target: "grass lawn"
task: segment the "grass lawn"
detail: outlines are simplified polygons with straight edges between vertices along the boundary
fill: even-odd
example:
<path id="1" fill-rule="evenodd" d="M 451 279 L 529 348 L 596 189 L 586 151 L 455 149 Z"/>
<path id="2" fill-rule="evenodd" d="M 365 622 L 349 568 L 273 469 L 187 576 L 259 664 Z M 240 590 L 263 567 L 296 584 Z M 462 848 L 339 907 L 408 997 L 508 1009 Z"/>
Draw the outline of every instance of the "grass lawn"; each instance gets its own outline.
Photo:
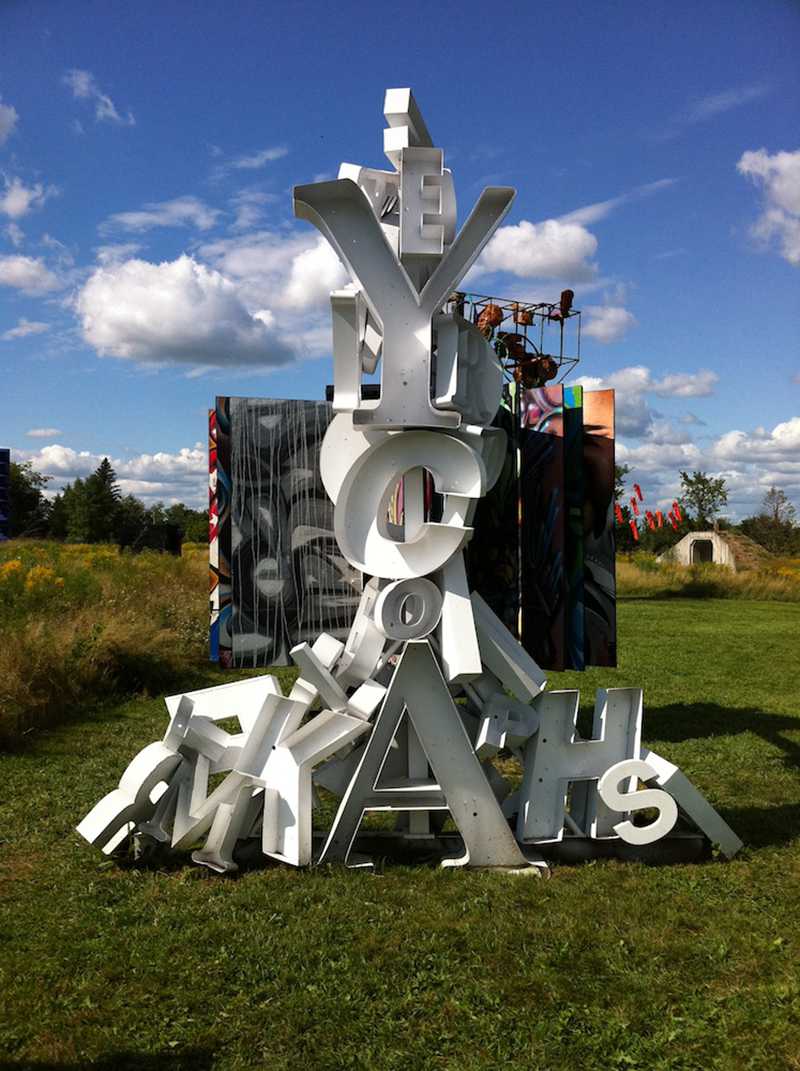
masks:
<path id="1" fill-rule="evenodd" d="M 25 750 L 0 758 L 0 1068 L 329 1069 L 617 1069 L 800 1068 L 800 604 L 732 600 L 632 599 L 620 603 L 621 669 L 552 676 L 553 687 L 582 687 L 587 707 L 597 686 L 644 685 L 646 741 L 681 766 L 745 840 L 746 848 L 734 861 L 659 868 L 613 863 L 555 868 L 549 880 L 388 866 L 373 875 L 334 868 L 306 873 L 271 865 L 226 880 L 189 864 L 159 871 L 118 865 L 84 844 L 72 827 L 115 782 L 135 751 L 164 732 L 165 712 L 161 701 L 134 700 L 29 737 Z M 196 687 L 224 679 L 210 669 L 197 672 Z"/>

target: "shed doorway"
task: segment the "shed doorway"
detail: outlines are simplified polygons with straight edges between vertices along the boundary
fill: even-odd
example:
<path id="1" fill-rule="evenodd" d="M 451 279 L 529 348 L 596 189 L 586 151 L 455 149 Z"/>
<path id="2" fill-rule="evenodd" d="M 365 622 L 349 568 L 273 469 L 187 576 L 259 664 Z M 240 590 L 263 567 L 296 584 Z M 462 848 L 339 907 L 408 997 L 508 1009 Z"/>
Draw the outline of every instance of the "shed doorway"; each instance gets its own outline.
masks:
<path id="1" fill-rule="evenodd" d="M 713 553 L 713 541 L 709 539 L 697 539 L 692 542 L 691 549 L 691 564 L 708 563 L 713 563 L 714 558 Z"/>

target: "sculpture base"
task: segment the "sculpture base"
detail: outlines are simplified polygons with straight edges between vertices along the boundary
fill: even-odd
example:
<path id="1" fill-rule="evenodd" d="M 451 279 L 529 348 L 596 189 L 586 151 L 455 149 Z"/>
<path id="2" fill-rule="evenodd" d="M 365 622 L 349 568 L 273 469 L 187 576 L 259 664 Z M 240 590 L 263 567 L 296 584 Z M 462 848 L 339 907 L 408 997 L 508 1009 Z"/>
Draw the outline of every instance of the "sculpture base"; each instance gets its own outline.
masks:
<path id="1" fill-rule="evenodd" d="M 573 865 L 600 859 L 615 859 L 626 862 L 638 862 L 650 865 L 672 865 L 706 861 L 711 857 L 711 844 L 703 835 L 692 833 L 678 833 L 649 845 L 635 846 L 618 839 L 597 839 L 566 835 L 562 840 L 521 846 L 531 865 L 524 868 L 484 867 L 502 873 L 538 876 L 547 873 L 547 862 Z M 464 854 L 463 839 L 455 833 L 434 834 L 423 836 L 391 831 L 365 831 L 359 833 L 353 847 L 354 854 L 369 857 L 379 865 L 382 860 L 397 865 L 421 865 L 440 866 L 443 859 Z M 171 861 L 181 866 L 187 863 L 186 854 L 172 850 L 168 845 L 138 834 L 134 839 L 134 858 L 138 863 L 162 865 Z M 262 854 L 260 838 L 249 838 L 236 844 L 235 858 L 240 870 L 260 869 L 273 864 Z M 315 856 L 321 851 L 327 835 L 324 831 L 315 831 L 313 835 Z M 124 856 L 126 847 L 121 845 L 119 850 Z"/>

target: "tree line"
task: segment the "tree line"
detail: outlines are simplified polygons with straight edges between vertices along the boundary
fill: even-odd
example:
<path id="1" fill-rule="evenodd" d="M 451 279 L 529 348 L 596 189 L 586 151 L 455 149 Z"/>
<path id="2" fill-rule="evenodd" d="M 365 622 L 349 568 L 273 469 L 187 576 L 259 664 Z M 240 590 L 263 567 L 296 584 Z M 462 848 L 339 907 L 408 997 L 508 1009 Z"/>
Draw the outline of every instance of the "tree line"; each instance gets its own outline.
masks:
<path id="1" fill-rule="evenodd" d="M 681 518 L 676 527 L 666 523 L 654 531 L 643 525 L 638 526 L 639 540 L 635 540 L 629 523 L 634 516 L 628 502 L 625 481 L 631 470 L 628 465 L 615 465 L 615 500 L 620 507 L 624 523 L 617 526 L 617 545 L 620 550 L 644 549 L 658 554 L 672 546 L 690 531 L 709 530 L 716 526 L 722 531 L 731 530 L 741 532 L 777 556 L 800 556 L 800 531 L 795 508 L 782 488 L 771 487 L 764 495 L 759 512 L 734 525 L 721 514 L 728 502 L 728 489 L 724 477 L 714 477 L 703 471 L 681 472 L 681 490 L 678 500 L 681 506 Z"/>
<path id="2" fill-rule="evenodd" d="M 160 501 L 149 507 L 132 494 L 122 495 L 114 469 L 108 458 L 104 458 L 96 470 L 85 478 L 77 478 L 51 499 L 45 492 L 51 478 L 36 471 L 30 462 L 10 464 L 11 536 L 51 538 L 78 543 L 114 542 L 124 547 L 147 545 L 147 535 L 170 524 L 181 530 L 184 540 L 203 543 L 208 537 L 208 515 L 206 510 L 194 510 L 181 503 L 166 506 Z"/>
<path id="3" fill-rule="evenodd" d="M 11 536 L 49 537 L 70 542 L 115 542 L 122 546 L 139 546 L 147 532 L 166 525 L 175 525 L 189 542 L 205 542 L 208 537 L 208 516 L 206 510 L 194 510 L 181 503 L 165 506 L 161 501 L 149 507 L 133 495 L 122 496 L 112 464 L 104 457 L 96 471 L 84 479 L 78 478 L 51 499 L 45 493 L 50 478 L 37 472 L 30 462 L 11 464 Z M 615 466 L 615 500 L 619 505 L 625 522 L 617 527 L 617 545 L 620 550 L 645 549 L 660 554 L 690 531 L 711 529 L 716 522 L 721 529 L 732 528 L 745 534 L 774 554 L 786 556 L 800 555 L 800 533 L 795 508 L 781 488 L 772 487 L 765 493 L 760 512 L 732 526 L 721 514 L 729 499 L 725 480 L 700 471 L 681 473 L 681 518 L 675 530 L 669 523 L 653 531 L 640 524 L 637 543 L 628 523 L 633 515 L 627 500 L 625 481 L 631 470 L 626 464 Z"/>

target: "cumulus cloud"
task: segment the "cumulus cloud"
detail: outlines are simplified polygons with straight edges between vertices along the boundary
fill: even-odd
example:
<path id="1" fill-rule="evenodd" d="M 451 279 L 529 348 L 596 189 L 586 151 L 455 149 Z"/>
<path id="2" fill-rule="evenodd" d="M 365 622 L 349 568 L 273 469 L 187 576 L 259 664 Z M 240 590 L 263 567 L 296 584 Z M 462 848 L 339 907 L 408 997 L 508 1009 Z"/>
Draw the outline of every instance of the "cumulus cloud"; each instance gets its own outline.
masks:
<path id="1" fill-rule="evenodd" d="M 42 322 L 30 321 L 22 317 L 16 326 L 4 332 L 0 337 L 4 341 L 9 341 L 47 332 L 50 328 L 49 324 Z"/>
<path id="2" fill-rule="evenodd" d="M 141 209 L 114 214 L 100 225 L 101 233 L 106 234 L 118 229 L 136 233 L 159 227 L 194 227 L 200 230 L 207 230 L 213 227 L 219 215 L 219 211 L 208 206 L 198 198 L 193 196 L 183 196 L 168 201 L 148 203 Z"/>
<path id="3" fill-rule="evenodd" d="M 648 394 L 666 398 L 682 398 L 707 396 L 712 393 L 718 378 L 717 374 L 708 370 L 701 370 L 695 373 L 671 373 L 656 379 L 648 367 L 640 365 L 622 368 L 604 377 L 580 376 L 575 382 L 590 389 L 613 388 L 616 393 L 616 410 L 617 426 L 620 433 L 636 438 L 652 436 L 655 430 L 665 434 L 665 426 L 656 424 L 659 417 L 651 408 L 647 400 Z M 669 434 L 672 440 L 683 442 L 688 439 L 685 429 L 677 428 Z"/>
<path id="4" fill-rule="evenodd" d="M 0 147 L 4 144 L 13 133 L 19 117 L 15 108 L 11 105 L 2 103 L 2 96 L 0 96 Z"/>
<path id="5" fill-rule="evenodd" d="M 587 306 L 584 311 L 588 319 L 582 329 L 582 333 L 603 343 L 608 343 L 621 339 L 637 322 L 633 314 L 623 307 L 610 305 L 602 306 Z"/>
<path id="6" fill-rule="evenodd" d="M 653 383 L 652 388 L 653 392 L 662 397 L 678 397 L 682 398 L 697 397 L 703 397 L 712 395 L 719 378 L 718 374 L 709 370 L 701 370 L 696 373 L 684 373 L 668 374 Z"/>
<path id="7" fill-rule="evenodd" d="M 53 478 L 47 492 L 53 494 L 78 477 L 84 478 L 95 470 L 104 456 L 108 456 L 119 478 L 119 485 L 124 494 L 134 494 L 148 502 L 160 501 L 180 501 L 199 508 L 207 503 L 207 452 L 198 444 L 191 448 L 183 448 L 176 453 L 160 452 L 149 454 L 145 453 L 126 459 L 114 458 L 109 455 L 82 450 L 78 451 L 59 444 L 52 444 L 35 451 L 16 450 L 14 454 L 24 460 L 30 460 L 36 470 Z M 47 431 L 53 429 L 33 429 Z"/>
<path id="8" fill-rule="evenodd" d="M 58 192 L 56 187 L 45 188 L 40 182 L 28 188 L 18 177 L 9 178 L 4 176 L 4 191 L 0 197 L 0 211 L 13 220 L 21 218 L 36 208 L 40 208 L 48 198 L 54 195 Z"/>
<path id="9" fill-rule="evenodd" d="M 61 284 L 57 277 L 46 265 L 41 258 L 37 258 L 21 255 L 0 256 L 0 286 L 7 286 L 21 290 L 25 294 L 35 296 L 60 288 Z"/>
<path id="10" fill-rule="evenodd" d="M 596 274 L 596 266 L 589 261 L 597 251 L 597 239 L 580 223 L 551 219 L 538 223 L 522 220 L 518 224 L 500 227 L 488 244 L 472 272 L 472 276 L 497 271 L 504 271 L 522 278 L 557 279 L 567 281 L 577 281 L 591 279 Z"/>
<path id="11" fill-rule="evenodd" d="M 284 364 L 296 356 L 293 347 L 271 324 L 268 317 L 255 315 L 244 305 L 234 282 L 185 254 L 174 261 L 155 264 L 138 259 L 98 267 L 79 293 L 76 304 L 84 338 L 100 355 L 131 359 L 146 363 L 176 362 L 191 365 L 230 365 L 260 367 Z"/>
<path id="12" fill-rule="evenodd" d="M 327 303 L 331 290 L 343 285 L 346 279 L 345 271 L 338 258 L 325 239 L 320 236 L 312 247 L 296 254 L 292 259 L 287 282 L 280 302 L 291 308 L 301 309 L 311 305 Z"/>
<path id="13" fill-rule="evenodd" d="M 66 72 L 63 79 L 64 84 L 71 90 L 74 99 L 93 102 L 95 111 L 95 121 L 100 122 L 107 121 L 120 125 L 131 126 L 135 125 L 135 118 L 130 111 L 124 116 L 120 114 L 111 98 L 106 93 L 102 92 L 93 74 L 87 70 L 74 68 Z"/>
<path id="14" fill-rule="evenodd" d="M 781 151 L 771 155 L 764 148 L 745 152 L 737 163 L 737 170 L 752 181 L 761 189 L 763 197 L 762 212 L 751 229 L 753 236 L 766 244 L 777 241 L 782 256 L 792 265 L 800 266 L 800 149 L 791 152 Z"/>
<path id="15" fill-rule="evenodd" d="M 328 243 L 320 237 L 292 232 L 285 234 L 265 230 L 240 237 L 224 239 L 201 246 L 199 253 L 211 264 L 238 285 L 246 303 L 255 308 L 270 308 L 274 310 L 327 309 L 330 290 L 344 285 L 348 280 L 347 273 Z"/>
<path id="16" fill-rule="evenodd" d="M 31 438 L 51 438 L 57 435 L 61 434 L 61 430 L 53 427 L 48 427 L 44 428 L 34 428 L 27 431 L 26 435 Z"/>
<path id="17" fill-rule="evenodd" d="M 617 440 L 617 461 L 631 466 L 632 471 L 627 480 L 639 482 L 646 493 L 648 504 L 668 505 L 680 493 L 680 471 L 696 469 L 725 479 L 729 492 L 728 514 L 733 518 L 751 515 L 758 511 L 765 492 L 772 486 L 781 487 L 792 501 L 800 505 L 800 417 L 793 417 L 769 430 L 758 428 L 748 432 L 736 430 L 728 432 L 703 445 L 686 440 L 666 421 L 655 421 L 646 440 L 637 444 Z"/>
<path id="18" fill-rule="evenodd" d="M 770 431 L 760 427 L 749 433 L 737 430 L 733 430 L 720 437 L 714 445 L 713 452 L 715 457 L 724 460 L 732 460 L 752 462 L 768 462 L 785 465 L 800 478 L 800 417 L 794 417 L 789 420 L 778 424 Z"/>

